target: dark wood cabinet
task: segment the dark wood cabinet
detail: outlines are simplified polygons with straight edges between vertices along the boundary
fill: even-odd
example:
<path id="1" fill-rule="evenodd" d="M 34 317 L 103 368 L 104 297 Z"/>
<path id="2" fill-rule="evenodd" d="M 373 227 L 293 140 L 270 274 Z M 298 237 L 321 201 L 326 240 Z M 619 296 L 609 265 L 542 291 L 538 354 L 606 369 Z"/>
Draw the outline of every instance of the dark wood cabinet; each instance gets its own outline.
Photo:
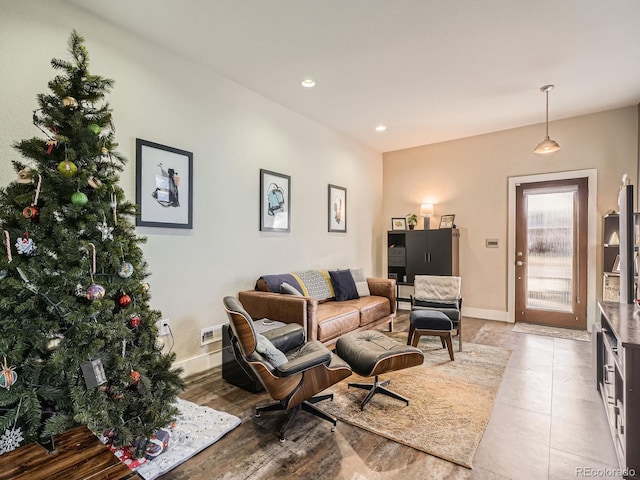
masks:
<path id="1" fill-rule="evenodd" d="M 616 302 L 603 302 L 599 304 L 601 315 L 601 325 L 594 325 L 594 357 L 596 382 L 603 401 L 620 467 L 625 471 L 625 478 L 639 478 L 640 472 L 640 318 L 633 304 L 623 304 Z"/>
<path id="2" fill-rule="evenodd" d="M 459 229 L 434 229 L 430 230 L 388 231 L 388 277 L 396 279 L 398 283 L 413 284 L 415 275 L 440 275 L 447 276 L 459 274 Z"/>

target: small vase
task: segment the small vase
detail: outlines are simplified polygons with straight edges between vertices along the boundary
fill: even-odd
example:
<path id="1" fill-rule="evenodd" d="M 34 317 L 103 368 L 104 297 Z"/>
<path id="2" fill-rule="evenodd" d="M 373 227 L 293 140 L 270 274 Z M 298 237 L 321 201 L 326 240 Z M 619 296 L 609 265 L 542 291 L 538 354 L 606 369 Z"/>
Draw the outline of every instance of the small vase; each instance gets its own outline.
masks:
<path id="1" fill-rule="evenodd" d="M 416 225 L 411 224 L 413 225 L 409 225 L 409 230 L 414 230 L 415 226 Z"/>

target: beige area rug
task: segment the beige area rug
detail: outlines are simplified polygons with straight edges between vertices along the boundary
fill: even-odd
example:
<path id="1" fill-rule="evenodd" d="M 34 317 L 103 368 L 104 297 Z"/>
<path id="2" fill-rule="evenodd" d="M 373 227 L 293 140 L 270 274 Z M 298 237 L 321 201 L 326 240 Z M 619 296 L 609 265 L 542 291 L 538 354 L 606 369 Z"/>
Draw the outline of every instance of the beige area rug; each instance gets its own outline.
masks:
<path id="1" fill-rule="evenodd" d="M 537 335 L 554 337 L 558 338 L 589 342 L 591 339 L 589 333 L 585 330 L 578 330 L 540 325 L 517 322 L 511 331 L 518 333 L 524 333 Z"/>
<path id="2" fill-rule="evenodd" d="M 442 348 L 438 337 L 422 337 L 419 346 L 425 353 L 424 365 L 381 375 L 380 380 L 391 379 L 388 388 L 411 400 L 408 407 L 402 402 L 377 393 L 361 412 L 360 403 L 368 391 L 355 388 L 347 389 L 348 382 L 368 382 L 373 378 L 364 378 L 355 374 L 331 388 L 334 394 L 334 402 L 323 402 L 322 409 L 343 421 L 462 466 L 471 468 L 474 455 L 492 411 L 494 400 L 512 351 L 496 347 L 467 343 L 463 345 L 464 352 L 455 351 L 455 361 L 450 362 L 446 348 Z M 407 333 L 400 332 L 387 334 L 401 343 L 406 343 Z"/>

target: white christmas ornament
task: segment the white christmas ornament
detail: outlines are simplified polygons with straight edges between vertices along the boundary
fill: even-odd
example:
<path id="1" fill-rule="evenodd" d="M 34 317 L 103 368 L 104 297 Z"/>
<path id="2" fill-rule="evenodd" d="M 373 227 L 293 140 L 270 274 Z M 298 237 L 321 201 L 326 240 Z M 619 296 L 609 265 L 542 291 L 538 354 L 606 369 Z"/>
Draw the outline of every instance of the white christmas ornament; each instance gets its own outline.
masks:
<path id="1" fill-rule="evenodd" d="M 0 435 L 0 455 L 6 453 L 10 452 L 20 447 L 21 443 L 24 439 L 21 428 L 20 427 L 14 428 L 5 430 L 4 434 Z"/>
<path id="2" fill-rule="evenodd" d="M 35 255 L 36 247 L 32 239 L 25 236 L 26 237 L 19 237 L 15 245 L 17 250 L 19 254 L 31 255 Z"/>
<path id="3" fill-rule="evenodd" d="M 114 227 L 109 227 L 105 220 L 102 220 L 104 221 L 100 223 L 96 226 L 97 230 L 101 232 L 103 241 L 107 240 L 113 240 L 113 236 L 112 232 L 114 229 Z"/>

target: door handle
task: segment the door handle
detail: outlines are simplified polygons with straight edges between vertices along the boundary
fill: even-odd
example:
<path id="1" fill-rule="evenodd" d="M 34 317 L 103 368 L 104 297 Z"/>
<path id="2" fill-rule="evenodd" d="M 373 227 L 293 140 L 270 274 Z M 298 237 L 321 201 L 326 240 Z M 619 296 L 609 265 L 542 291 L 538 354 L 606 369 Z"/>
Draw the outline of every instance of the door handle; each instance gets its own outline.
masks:
<path id="1" fill-rule="evenodd" d="M 522 261 L 517 261 L 516 264 L 516 266 L 522 266 L 526 263 Z"/>

